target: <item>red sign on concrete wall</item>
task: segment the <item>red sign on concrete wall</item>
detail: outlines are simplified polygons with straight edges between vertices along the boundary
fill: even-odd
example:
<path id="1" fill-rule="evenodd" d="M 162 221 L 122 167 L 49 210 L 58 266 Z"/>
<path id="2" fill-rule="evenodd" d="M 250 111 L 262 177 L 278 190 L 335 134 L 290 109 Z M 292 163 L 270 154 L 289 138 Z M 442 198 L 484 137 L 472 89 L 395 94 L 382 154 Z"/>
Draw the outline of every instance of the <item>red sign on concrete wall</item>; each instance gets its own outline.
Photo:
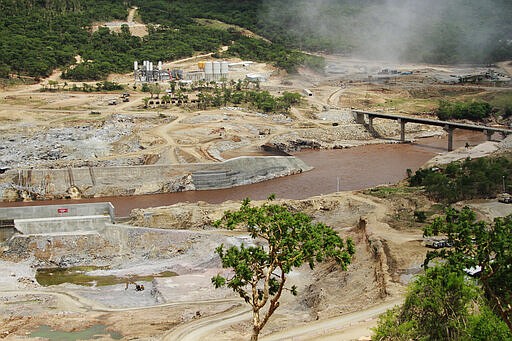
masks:
<path id="1" fill-rule="evenodd" d="M 58 208 L 57 211 L 59 214 L 66 213 L 68 212 L 68 208 Z"/>

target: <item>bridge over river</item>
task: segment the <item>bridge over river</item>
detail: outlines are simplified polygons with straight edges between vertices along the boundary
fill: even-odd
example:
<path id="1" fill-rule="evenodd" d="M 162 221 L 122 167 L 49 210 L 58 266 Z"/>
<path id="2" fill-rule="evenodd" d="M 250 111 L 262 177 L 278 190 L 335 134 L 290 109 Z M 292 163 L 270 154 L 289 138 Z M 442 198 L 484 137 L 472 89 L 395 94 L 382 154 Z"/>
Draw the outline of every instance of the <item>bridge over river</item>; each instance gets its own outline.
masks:
<path id="1" fill-rule="evenodd" d="M 493 135 L 496 133 L 500 133 L 504 137 L 512 133 L 512 130 L 503 128 L 489 127 L 488 126 L 459 123 L 422 118 L 407 116 L 395 115 L 371 112 L 356 110 L 352 110 L 357 123 L 362 124 L 366 124 L 365 117 L 366 115 L 368 118 L 368 124 L 370 131 L 373 131 L 373 121 L 375 118 L 396 120 L 400 124 L 401 130 L 401 135 L 400 139 L 403 143 L 405 140 L 405 124 L 409 122 L 443 127 L 448 133 L 448 151 L 453 151 L 453 131 L 456 129 L 460 129 L 483 132 L 487 136 L 487 140 L 491 140 Z"/>

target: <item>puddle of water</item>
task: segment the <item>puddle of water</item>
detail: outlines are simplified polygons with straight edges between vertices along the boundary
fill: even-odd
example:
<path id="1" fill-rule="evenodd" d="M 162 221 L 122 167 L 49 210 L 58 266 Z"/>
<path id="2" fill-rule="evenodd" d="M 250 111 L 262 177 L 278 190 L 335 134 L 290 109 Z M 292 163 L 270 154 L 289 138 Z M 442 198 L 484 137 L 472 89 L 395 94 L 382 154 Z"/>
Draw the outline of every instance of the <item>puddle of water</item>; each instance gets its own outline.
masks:
<path id="1" fill-rule="evenodd" d="M 128 282 L 151 281 L 156 277 L 168 277 L 177 276 L 177 273 L 170 271 L 166 271 L 156 274 L 141 276 L 132 276 L 120 277 L 112 275 L 103 276 L 99 275 L 89 275 L 88 273 L 95 270 L 104 270 L 109 268 L 104 267 L 80 266 L 81 267 L 59 268 L 47 268 L 37 269 L 36 275 L 36 279 L 39 284 L 43 286 L 60 285 L 58 284 L 68 283 L 85 286 L 105 286 L 110 285 L 123 284 Z"/>
<path id="2" fill-rule="evenodd" d="M 103 337 L 108 336 L 113 339 L 118 340 L 122 339 L 123 335 L 119 333 L 111 331 L 107 331 L 105 325 L 101 324 L 96 324 L 86 329 L 81 331 L 65 332 L 66 331 L 53 330 L 50 326 L 46 325 L 42 325 L 32 332 L 31 331 L 30 337 L 39 337 L 48 339 L 54 341 L 64 341 L 85 340 L 98 339 Z"/>

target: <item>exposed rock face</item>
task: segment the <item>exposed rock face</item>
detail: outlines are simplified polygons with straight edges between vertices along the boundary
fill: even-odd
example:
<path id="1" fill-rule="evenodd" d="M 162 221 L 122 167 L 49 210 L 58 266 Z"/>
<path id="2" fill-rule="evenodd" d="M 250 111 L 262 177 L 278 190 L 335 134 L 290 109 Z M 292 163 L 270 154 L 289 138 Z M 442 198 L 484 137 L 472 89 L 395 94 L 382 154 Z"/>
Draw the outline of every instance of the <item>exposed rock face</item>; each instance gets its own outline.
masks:
<path id="1" fill-rule="evenodd" d="M 138 209 L 132 210 L 130 217 L 131 219 L 130 224 L 147 227 L 155 227 L 169 229 L 207 229 L 211 228 L 214 221 L 220 219 L 225 211 L 230 210 L 237 210 L 240 206 L 240 202 L 227 201 L 221 205 L 211 204 L 205 202 L 189 203 L 180 203 L 169 206 L 143 209 Z M 348 226 L 355 226 L 358 222 L 359 218 L 359 214 L 363 215 L 371 209 L 371 205 L 359 202 L 346 196 L 341 195 L 335 198 L 320 196 L 302 200 L 295 200 L 277 201 L 295 211 L 301 211 L 328 224 L 333 224 L 335 228 L 341 224 Z"/>
<path id="2" fill-rule="evenodd" d="M 87 265 L 97 263 L 104 265 L 106 260 L 110 260 L 115 254 L 117 247 L 109 242 L 98 233 L 91 232 L 91 233 L 52 235 L 19 235 L 15 236 L 10 240 L 8 249 L 4 252 L 4 256 L 25 259 L 32 257 L 34 258 L 38 266 L 64 266 Z"/>
<path id="3" fill-rule="evenodd" d="M 187 203 L 180 203 L 170 206 L 145 209 L 133 209 L 130 215 L 131 220 L 130 223 L 137 226 L 152 227 L 156 227 L 168 229 L 188 229 L 192 230 L 197 229 L 212 228 L 212 222 L 221 218 L 225 210 L 235 210 L 240 207 L 240 203 L 236 202 L 226 202 L 222 206 L 209 204 L 204 202 L 198 202 L 193 204 Z"/>

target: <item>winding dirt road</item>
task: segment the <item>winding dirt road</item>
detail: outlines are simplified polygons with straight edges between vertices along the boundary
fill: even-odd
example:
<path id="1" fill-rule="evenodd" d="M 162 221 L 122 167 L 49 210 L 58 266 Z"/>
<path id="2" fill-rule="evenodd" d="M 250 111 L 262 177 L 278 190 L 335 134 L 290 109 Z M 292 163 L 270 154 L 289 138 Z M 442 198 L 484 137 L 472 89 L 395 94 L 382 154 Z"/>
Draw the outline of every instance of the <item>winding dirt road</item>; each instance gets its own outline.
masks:
<path id="1" fill-rule="evenodd" d="M 94 300 L 87 299 L 70 291 L 62 291 L 30 290 L 7 290 L 3 291 L 0 291 L 0 294 L 8 296 L 9 295 L 41 295 L 52 296 L 56 298 L 60 306 L 69 310 L 74 311 L 110 312 L 147 310 L 156 308 L 189 305 L 202 305 L 214 303 L 231 303 L 235 304 L 241 301 L 237 298 L 212 299 L 206 300 L 201 300 L 181 301 L 154 305 L 141 307 L 113 308 L 105 306 Z"/>
<path id="2" fill-rule="evenodd" d="M 251 313 L 248 306 L 240 304 L 233 308 L 220 314 L 197 320 L 180 326 L 164 336 L 162 340 L 173 341 L 189 341 L 206 340 L 216 331 L 233 324 L 248 320 L 251 318 Z"/>
<path id="3" fill-rule="evenodd" d="M 398 298 L 369 308 L 361 311 L 332 318 L 325 320 L 310 322 L 302 326 L 290 328 L 279 332 L 264 336 L 260 338 L 263 341 L 294 340 L 307 340 L 323 338 L 331 338 L 334 340 L 343 340 L 343 335 L 347 333 L 347 329 L 350 329 L 350 333 L 359 336 L 370 333 L 369 327 L 373 326 L 373 323 L 369 324 L 370 321 L 375 322 L 377 317 L 389 309 L 403 302 L 403 298 Z M 214 333 L 234 324 L 250 320 L 251 314 L 248 306 L 244 305 L 239 305 L 234 308 L 220 314 L 197 320 L 191 322 L 180 326 L 164 336 L 162 340 L 175 341 L 189 341 L 206 340 L 210 339 Z"/>

